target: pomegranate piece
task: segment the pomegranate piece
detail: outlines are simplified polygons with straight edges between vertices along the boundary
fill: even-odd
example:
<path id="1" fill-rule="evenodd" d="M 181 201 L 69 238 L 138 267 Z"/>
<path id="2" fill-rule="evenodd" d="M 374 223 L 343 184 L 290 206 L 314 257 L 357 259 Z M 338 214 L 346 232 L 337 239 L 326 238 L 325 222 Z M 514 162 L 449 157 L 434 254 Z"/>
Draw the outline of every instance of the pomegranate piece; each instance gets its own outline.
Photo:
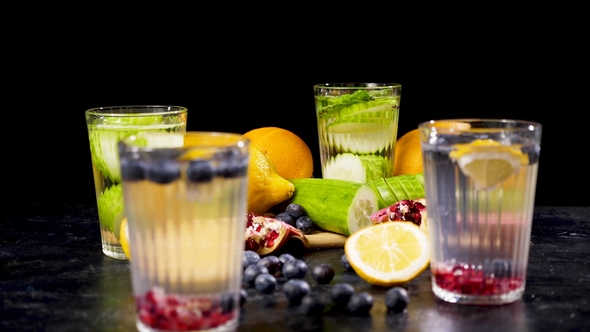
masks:
<path id="1" fill-rule="evenodd" d="M 257 252 L 260 256 L 271 254 L 282 247 L 292 238 L 299 238 L 307 248 L 309 244 L 303 233 L 299 230 L 283 221 L 268 216 L 255 214 L 251 212 L 246 215 L 245 248 L 245 250 L 251 250 Z"/>
<path id="2" fill-rule="evenodd" d="M 425 198 L 415 199 L 416 200 L 406 199 L 402 200 L 390 206 L 373 213 L 370 218 L 373 224 L 378 224 L 383 222 L 396 221 L 406 221 L 414 223 L 421 228 L 424 232 L 428 231 L 426 202 Z"/>

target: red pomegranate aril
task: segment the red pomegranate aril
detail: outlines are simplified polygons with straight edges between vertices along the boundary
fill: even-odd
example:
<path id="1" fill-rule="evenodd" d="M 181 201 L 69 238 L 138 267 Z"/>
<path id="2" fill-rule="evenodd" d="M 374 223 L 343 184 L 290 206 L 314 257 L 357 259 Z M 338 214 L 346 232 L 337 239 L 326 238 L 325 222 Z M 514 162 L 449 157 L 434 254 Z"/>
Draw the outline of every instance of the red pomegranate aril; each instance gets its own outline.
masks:
<path id="1" fill-rule="evenodd" d="M 236 316 L 236 311 L 222 313 L 222 308 L 219 301 L 214 301 L 210 298 L 201 297 L 197 298 L 193 297 L 184 297 L 176 295 L 166 295 L 161 288 L 156 287 L 149 291 L 142 297 L 136 298 L 138 316 L 142 323 L 149 327 L 174 331 L 186 331 L 210 328 L 214 328 L 226 323 Z"/>
<path id="2" fill-rule="evenodd" d="M 469 295 L 501 295 L 520 288 L 524 282 L 521 278 L 509 277 L 496 277 L 492 275 L 485 275 L 483 271 L 472 266 L 457 264 L 451 269 L 447 268 L 439 269 L 434 272 L 435 283 L 442 289 L 453 292 Z"/>

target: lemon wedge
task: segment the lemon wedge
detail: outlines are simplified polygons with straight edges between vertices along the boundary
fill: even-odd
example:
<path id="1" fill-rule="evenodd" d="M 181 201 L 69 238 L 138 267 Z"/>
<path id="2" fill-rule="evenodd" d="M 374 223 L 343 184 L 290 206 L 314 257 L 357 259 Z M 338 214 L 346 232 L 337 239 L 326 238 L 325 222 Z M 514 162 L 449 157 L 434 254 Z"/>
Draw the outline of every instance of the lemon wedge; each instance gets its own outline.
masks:
<path id="1" fill-rule="evenodd" d="M 428 267 L 430 260 L 429 248 L 427 235 L 416 225 L 410 222 L 400 221 L 387 222 L 367 227 L 359 230 L 350 235 L 345 242 L 345 254 L 350 264 L 358 275 L 370 284 L 387 287 L 406 282 L 414 278 Z"/>
<path id="2" fill-rule="evenodd" d="M 520 145 L 513 145 L 509 146 L 503 145 L 499 142 L 489 139 L 479 139 L 470 143 L 464 144 L 456 144 L 453 151 L 449 155 L 452 160 L 456 162 L 463 173 L 471 179 L 472 179 L 476 190 L 491 189 L 506 180 L 520 169 L 521 165 L 528 165 L 528 155 L 522 152 Z"/>
<path id="3" fill-rule="evenodd" d="M 127 218 L 125 218 L 121 221 L 120 232 L 120 242 L 123 250 L 126 256 L 130 261 L 131 259 L 130 249 L 129 238 L 129 231 L 128 227 Z"/>

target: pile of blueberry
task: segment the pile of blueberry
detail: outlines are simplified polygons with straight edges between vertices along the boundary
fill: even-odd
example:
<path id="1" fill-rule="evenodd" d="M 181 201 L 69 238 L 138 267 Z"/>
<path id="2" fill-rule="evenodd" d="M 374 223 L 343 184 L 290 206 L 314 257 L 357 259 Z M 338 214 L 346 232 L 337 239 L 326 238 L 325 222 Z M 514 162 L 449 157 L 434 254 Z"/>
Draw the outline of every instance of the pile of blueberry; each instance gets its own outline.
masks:
<path id="1" fill-rule="evenodd" d="M 309 315 L 321 315 L 325 310 L 328 304 L 333 304 L 334 309 L 353 315 L 368 315 L 373 306 L 373 296 L 367 292 L 356 292 L 353 286 L 347 283 L 337 283 L 328 288 L 328 297 L 324 296 L 319 292 L 313 292 L 309 284 L 304 278 L 307 274 L 309 268 L 306 262 L 288 253 L 278 255 L 270 255 L 262 257 L 253 251 L 245 251 L 243 255 L 243 264 L 244 268 L 242 281 L 245 286 L 241 291 L 241 306 L 247 301 L 247 292 L 245 288 L 252 287 L 262 294 L 271 294 L 276 291 L 282 291 L 291 305 L 298 308 L 300 312 Z M 389 312 L 399 313 L 405 311 L 409 301 L 408 293 L 404 287 L 396 286 L 389 289 L 385 296 L 385 303 Z M 333 280 L 335 273 L 333 267 L 325 263 L 318 263 L 310 269 L 311 277 L 320 285 L 328 285 Z M 344 254 L 341 259 L 342 266 L 348 271 L 353 271 Z"/>
<path id="2" fill-rule="evenodd" d="M 300 205 L 295 203 L 291 203 L 285 207 L 285 211 L 280 213 L 275 216 L 275 219 L 282 221 L 300 230 L 303 234 L 307 234 L 311 233 L 314 229 L 314 225 L 312 219 L 307 215 L 305 209 Z"/>

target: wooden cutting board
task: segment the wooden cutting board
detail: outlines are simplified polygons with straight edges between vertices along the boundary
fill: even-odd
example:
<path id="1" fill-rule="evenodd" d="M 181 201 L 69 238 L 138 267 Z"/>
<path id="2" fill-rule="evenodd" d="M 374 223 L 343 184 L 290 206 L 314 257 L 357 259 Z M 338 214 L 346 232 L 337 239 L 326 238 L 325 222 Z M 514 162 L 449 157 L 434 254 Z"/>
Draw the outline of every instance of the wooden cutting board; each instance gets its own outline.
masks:
<path id="1" fill-rule="evenodd" d="M 346 236 L 339 234 L 330 232 L 320 231 L 315 231 L 311 233 L 304 236 L 306 237 L 308 244 L 304 243 L 305 246 L 310 249 L 315 248 L 342 248 L 347 238 Z"/>

